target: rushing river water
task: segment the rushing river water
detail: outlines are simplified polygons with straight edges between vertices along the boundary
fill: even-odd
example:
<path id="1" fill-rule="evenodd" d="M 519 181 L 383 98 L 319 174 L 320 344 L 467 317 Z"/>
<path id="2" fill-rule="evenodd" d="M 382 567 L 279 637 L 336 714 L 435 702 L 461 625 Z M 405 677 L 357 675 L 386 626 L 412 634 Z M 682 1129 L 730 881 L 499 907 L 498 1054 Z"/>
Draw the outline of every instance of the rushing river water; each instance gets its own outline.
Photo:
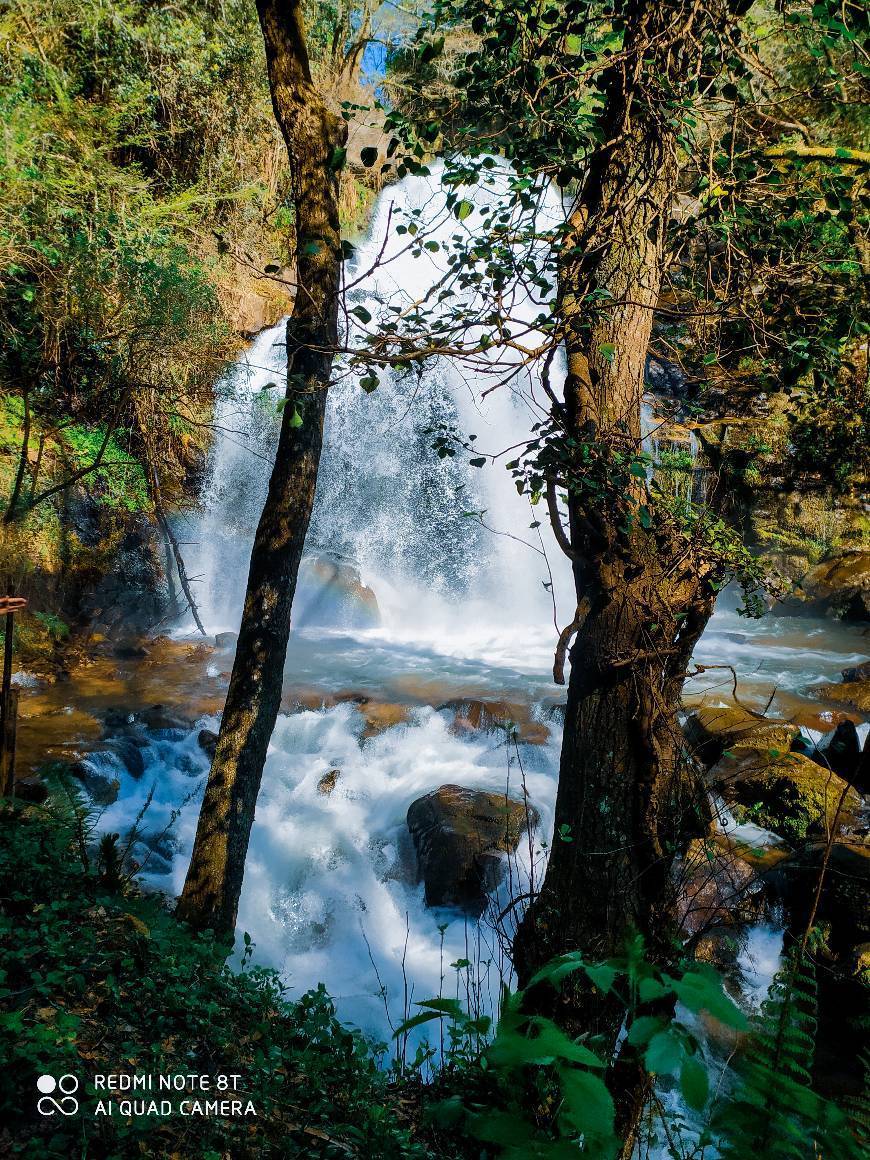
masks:
<path id="1" fill-rule="evenodd" d="M 470 381 L 444 362 L 423 373 L 385 376 L 378 391 L 367 396 L 351 377 L 330 391 L 326 441 L 307 553 L 353 564 L 377 601 L 378 617 L 368 597 L 361 620 L 355 602 L 323 610 L 316 567 L 302 571 L 286 668 L 286 704 L 272 737 L 254 826 L 238 921 L 257 943 L 256 959 L 280 968 L 294 994 L 322 981 L 338 1003 L 340 1016 L 385 1039 L 415 1001 L 458 992 L 491 1009 L 508 966 L 504 939 L 485 918 L 479 925 L 454 912 L 428 910 L 416 878 L 404 819 L 411 801 L 443 784 L 516 792 L 523 783 L 541 818 L 532 850 L 522 847 L 492 909 L 500 911 L 540 867 L 551 833 L 560 740 L 558 718 L 547 706 L 565 695 L 551 680 L 555 625 L 571 618 L 571 575 L 542 520 L 518 494 L 502 462 L 476 470 L 462 453 L 441 459 L 433 454 L 431 428 L 443 421 L 476 435 L 479 453 L 499 453 L 521 441 L 538 415 L 533 383 L 483 396 L 492 379 Z M 253 533 L 265 493 L 277 429 L 275 398 L 284 363 L 283 325 L 261 333 L 220 390 L 217 434 L 201 508 L 179 526 L 203 619 L 210 632 L 237 629 Z M 148 884 L 172 894 L 182 887 L 208 761 L 197 741 L 199 727 L 214 728 L 232 655 L 220 651 L 163 669 L 130 663 L 94 697 L 133 714 L 146 703 L 168 700 L 200 718 L 194 730 L 152 727 L 138 777 L 109 752 L 96 760 L 111 763 L 121 781 L 121 796 L 104 813 L 100 826 L 125 834 L 148 800 L 136 849 Z M 779 711 L 818 729 L 827 723 L 805 690 L 862 658 L 862 641 L 853 630 L 835 623 L 773 619 L 747 623 L 726 609 L 716 614 L 695 655 L 701 663 L 735 666 L 747 699 L 761 705 L 777 687 Z M 436 255 L 415 259 L 406 253 L 376 269 L 351 293 L 375 315 L 387 301 L 411 302 L 438 274 Z M 476 697 L 526 706 L 541 726 L 534 741 L 510 745 L 502 732 L 458 732 L 445 702 Z M 390 204 L 439 212 L 438 180 L 413 178 L 385 191 L 355 270 L 366 272 L 380 250 Z M 775 968 L 779 934 L 768 926 L 755 931 L 744 952 L 747 992 L 757 1002 Z M 732 675 L 714 669 L 687 693 L 727 702 Z M 367 721 L 361 697 L 396 706 L 396 724 L 378 731 Z M 160 680 L 181 681 L 175 698 L 160 693 Z M 329 794 L 318 783 L 333 769 L 339 771 Z M 197 643 L 187 624 L 175 636 Z M 462 228 L 451 217 L 444 230 Z"/>

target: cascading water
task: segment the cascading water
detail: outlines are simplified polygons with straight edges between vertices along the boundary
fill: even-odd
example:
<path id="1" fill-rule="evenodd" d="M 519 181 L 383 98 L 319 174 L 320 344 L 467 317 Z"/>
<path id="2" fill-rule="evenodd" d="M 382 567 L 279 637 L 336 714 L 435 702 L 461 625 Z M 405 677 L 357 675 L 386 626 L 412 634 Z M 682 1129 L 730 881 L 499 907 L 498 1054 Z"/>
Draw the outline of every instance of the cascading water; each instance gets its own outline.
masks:
<path id="1" fill-rule="evenodd" d="M 367 396 L 353 379 L 340 376 L 330 392 L 324 450 L 306 555 L 352 562 L 377 598 L 380 623 L 350 629 L 339 618 L 310 618 L 319 578 L 302 567 L 285 677 L 288 687 L 407 700 L 408 690 L 426 692 L 403 725 L 367 739 L 354 703 L 280 716 L 270 747 L 249 853 L 238 925 L 258 943 L 258 957 L 281 968 L 295 991 L 323 981 L 345 1016 L 383 1036 L 387 1019 L 400 1020 L 411 1001 L 462 988 L 491 1011 L 509 964 L 493 930 L 452 913 L 425 909 L 404 820 L 411 801 L 445 783 L 519 794 L 521 778 L 542 816 L 537 841 L 549 838 L 558 754 L 558 733 L 545 745 L 522 745 L 512 754 L 503 734 L 455 735 L 450 714 L 436 707 L 454 695 L 532 702 L 557 691 L 551 684 L 554 596 L 571 594 L 570 570 L 549 537 L 501 464 L 481 470 L 469 465 L 467 453 L 439 458 L 432 449 L 432 429 L 443 423 L 476 435 L 480 454 L 502 452 L 529 436 L 535 404 L 506 388 L 482 397 L 496 375 L 470 381 L 443 359 L 422 373 L 383 374 L 379 390 Z M 253 535 L 266 490 L 277 433 L 276 399 L 285 361 L 283 324 L 262 333 L 219 390 L 216 439 L 201 513 L 179 528 L 202 617 L 211 632 L 238 628 Z M 109 810 L 104 823 L 123 830 L 155 784 L 144 841 L 137 848 L 155 885 L 180 890 L 196 822 L 198 795 L 178 806 L 197 786 L 208 764 L 192 736 L 164 738 L 148 750 L 146 775 Z M 408 302 L 438 277 L 438 265 L 412 258 L 395 240 L 380 254 L 389 216 L 422 206 L 444 241 L 457 227 L 436 179 L 409 179 L 383 194 L 368 243 L 360 247 L 349 281 L 375 266 L 350 295 L 374 315 L 387 300 Z M 502 907 L 529 869 L 531 853 L 523 847 L 495 905 Z M 328 796 L 318 784 L 331 769 L 340 771 Z M 169 838 L 161 830 L 180 807 Z M 450 969 L 459 960 L 473 961 L 474 968 Z"/>
<path id="2" fill-rule="evenodd" d="M 354 378 L 340 375 L 330 392 L 323 454 L 307 552 L 327 551 L 355 560 L 378 594 L 385 631 L 411 639 L 460 637 L 463 652 L 475 632 L 482 653 L 489 637 L 510 637 L 517 642 L 528 629 L 551 649 L 553 598 L 545 551 L 566 605 L 570 590 L 570 573 L 544 525 L 532 530 L 535 514 L 500 464 L 482 471 L 469 466 L 467 455 L 439 458 L 432 451 L 432 431 L 440 422 L 477 436 L 476 453 L 502 453 L 526 437 L 537 413 L 528 395 L 506 388 L 487 393 L 497 375 L 478 375 L 473 383 L 452 363 L 442 358 L 423 370 L 384 374 L 379 390 L 366 396 Z M 199 578 L 197 594 L 203 620 L 213 630 L 238 626 L 251 541 L 265 493 L 277 428 L 276 391 L 264 388 L 282 381 L 285 360 L 282 323 L 259 337 L 221 389 L 211 475 L 200 522 L 186 531 L 190 574 Z M 368 242 L 359 248 L 347 281 L 360 280 L 348 300 L 376 315 L 387 302 L 404 306 L 421 297 L 442 273 L 449 237 L 461 226 L 444 208 L 445 192 L 436 176 L 408 178 L 382 195 Z M 391 218 L 420 208 L 440 251 L 415 258 L 394 232 L 384 248 Z M 485 188 L 477 199 L 494 199 L 499 191 Z M 351 342 L 359 326 L 349 317 Z M 472 513 L 481 513 L 490 532 Z M 537 311 L 526 303 L 529 318 Z"/>
<path id="3" fill-rule="evenodd" d="M 257 958 L 281 969 L 296 994 L 322 980 L 345 1018 L 384 1038 L 415 1001 L 460 991 L 490 1010 L 508 963 L 491 927 L 424 906 L 422 885 L 415 884 L 405 818 L 412 800 L 444 784 L 518 793 L 521 779 L 541 817 L 533 854 L 520 845 L 515 876 L 498 894 L 496 909 L 508 903 L 551 833 L 559 749 L 558 725 L 549 718 L 550 742 L 511 748 L 501 733 L 457 734 L 443 702 L 464 695 L 533 705 L 558 693 L 549 676 L 554 649 L 553 589 L 563 625 L 572 612 L 570 571 L 544 526 L 533 530 L 534 514 L 501 465 L 473 468 L 463 454 L 439 459 L 432 451 L 431 427 L 445 422 L 476 436 L 480 453 L 499 453 L 525 439 L 536 416 L 533 393 L 499 389 L 483 397 L 495 378 L 483 374 L 469 384 L 455 366 L 440 360 L 421 373 L 384 374 L 378 391 L 366 396 L 351 377 L 340 378 L 330 392 L 324 451 L 307 551 L 353 562 L 377 599 L 380 621 L 363 627 L 309 615 L 318 575 L 304 572 L 297 595 L 285 677 L 288 689 L 306 691 L 305 705 L 326 697 L 328 706 L 280 715 L 270 747 L 252 836 L 238 923 L 257 942 Z M 285 360 L 283 324 L 261 334 L 220 390 L 215 445 L 201 512 L 179 529 L 203 619 L 212 632 L 238 628 L 253 534 L 266 490 L 277 432 L 276 398 Z M 152 734 L 143 777 L 121 774 L 122 794 L 104 815 L 103 826 L 125 832 L 153 790 L 136 850 L 148 882 L 169 892 L 181 890 L 208 762 L 193 732 Z M 386 301 L 412 301 L 439 275 L 436 255 L 414 258 L 393 240 L 377 262 L 391 210 L 421 207 L 445 236 L 459 228 L 454 217 L 441 213 L 444 195 L 436 178 L 409 178 L 382 195 L 368 243 L 360 248 L 351 280 L 374 267 L 351 293 L 374 316 Z M 790 643 L 775 621 L 754 627 L 727 613 L 716 617 L 698 651 L 699 660 L 726 662 L 791 690 L 856 661 L 854 639 L 829 627 L 818 652 Z M 369 736 L 353 695 L 403 702 L 406 720 L 377 735 Z M 753 989 L 760 993 L 774 961 L 775 934 L 758 938 L 765 949 Z M 731 679 L 712 671 L 706 685 Z M 763 649 L 753 648 L 753 633 L 762 633 Z"/>

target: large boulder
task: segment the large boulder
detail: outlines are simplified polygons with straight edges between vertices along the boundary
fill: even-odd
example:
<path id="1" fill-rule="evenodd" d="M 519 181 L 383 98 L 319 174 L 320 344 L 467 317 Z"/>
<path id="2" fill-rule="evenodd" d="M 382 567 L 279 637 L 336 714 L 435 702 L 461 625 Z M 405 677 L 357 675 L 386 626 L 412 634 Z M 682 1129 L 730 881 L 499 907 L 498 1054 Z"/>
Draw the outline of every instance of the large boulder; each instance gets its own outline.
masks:
<path id="1" fill-rule="evenodd" d="M 199 731 L 197 738 L 198 745 L 209 758 L 213 761 L 216 751 L 218 739 L 218 734 L 214 731 L 208 728 L 204 728 Z"/>
<path id="2" fill-rule="evenodd" d="M 371 628 L 380 624 L 380 611 L 374 591 L 363 583 L 358 566 L 354 562 L 336 553 L 323 553 L 303 560 L 299 575 L 299 588 L 294 614 L 297 627 L 322 626 L 350 629 Z"/>
<path id="3" fill-rule="evenodd" d="M 861 743 L 855 724 L 851 721 L 842 721 L 834 730 L 827 745 L 818 754 L 818 761 L 858 788 L 860 792 L 866 792 L 862 787 L 856 784 L 856 776 L 861 760 Z"/>
<path id="4" fill-rule="evenodd" d="M 106 743 L 108 748 L 117 754 L 129 774 L 137 779 L 143 776 L 145 771 L 145 761 L 142 747 L 130 736 L 122 736 L 109 739 Z"/>
<path id="5" fill-rule="evenodd" d="M 778 612 L 795 615 L 833 615 L 857 621 L 870 620 L 870 551 L 860 550 L 847 552 L 816 564 L 804 575 L 790 595 L 777 608 Z"/>
<path id="6" fill-rule="evenodd" d="M 738 820 L 748 819 L 779 835 L 794 844 L 813 834 L 824 834 L 831 825 L 839 831 L 852 822 L 861 804 L 860 795 L 836 774 L 803 754 L 752 745 L 739 745 L 726 752 L 708 774 L 710 787 L 733 807 Z"/>
<path id="7" fill-rule="evenodd" d="M 725 706 L 702 705 L 696 711 L 689 714 L 685 722 L 684 731 L 693 753 L 706 765 L 713 765 L 721 758 L 724 752 L 740 745 L 754 745 L 788 751 L 799 732 L 798 726 L 788 722 L 775 720 L 756 715 L 735 705 Z"/>
<path id="8" fill-rule="evenodd" d="M 176 706 L 170 707 L 164 704 L 160 703 L 147 707 L 136 715 L 146 729 L 166 738 L 171 739 L 179 739 L 192 728 L 193 722 L 179 714 Z"/>
<path id="9" fill-rule="evenodd" d="M 478 916 L 486 906 L 486 894 L 497 888 L 505 873 L 505 855 L 515 852 L 523 834 L 535 828 L 538 822 L 538 812 L 527 803 L 509 798 L 505 794 L 445 785 L 412 803 L 407 813 L 407 823 L 417 855 L 419 877 L 425 884 L 425 897 L 427 906 L 458 906 Z"/>
<path id="10" fill-rule="evenodd" d="M 848 682 L 815 685 L 811 690 L 820 698 L 839 704 L 843 704 L 866 714 L 870 713 L 870 678 Z"/>
<path id="11" fill-rule="evenodd" d="M 870 680 L 870 659 L 852 667 L 842 670 L 842 681 L 848 683 L 866 680 Z"/>

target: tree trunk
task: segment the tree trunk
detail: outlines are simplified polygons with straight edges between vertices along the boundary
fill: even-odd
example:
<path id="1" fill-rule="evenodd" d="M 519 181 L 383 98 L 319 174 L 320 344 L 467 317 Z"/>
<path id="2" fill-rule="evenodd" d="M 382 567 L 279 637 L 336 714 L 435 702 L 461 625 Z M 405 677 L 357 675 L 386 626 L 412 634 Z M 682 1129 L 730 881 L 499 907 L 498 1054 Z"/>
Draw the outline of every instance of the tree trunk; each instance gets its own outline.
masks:
<path id="1" fill-rule="evenodd" d="M 15 520 L 29 457 L 29 445 L 31 426 L 31 415 L 29 389 L 25 384 L 22 389 L 24 413 L 23 420 L 22 440 L 18 466 L 12 491 L 4 518 L 4 523 L 10 524 Z"/>
<path id="2" fill-rule="evenodd" d="M 696 802 L 680 767 L 682 735 L 677 716 L 686 666 L 714 605 L 713 570 L 650 500 L 644 470 L 628 471 L 625 464 L 641 452 L 641 412 L 647 351 L 665 267 L 665 232 L 677 182 L 677 134 L 672 99 L 675 71 L 687 69 L 695 8 L 689 3 L 659 4 L 640 0 L 626 5 L 624 53 L 607 78 L 602 145 L 596 150 L 563 246 L 558 303 L 568 361 L 564 406 L 553 416 L 562 434 L 562 458 L 554 458 L 552 484 L 565 492 L 569 527 L 556 529 L 573 562 L 578 605 L 555 816 L 555 832 L 544 882 L 517 931 L 513 957 L 521 986 L 551 957 L 578 948 L 592 961 L 620 954 L 633 931 L 643 933 L 653 957 L 666 961 L 674 946 L 669 903 L 670 869 Z M 578 981 L 574 985 L 536 998 L 571 1031 L 599 1033 L 612 1049 L 626 1013 Z M 623 1137 L 632 1136 L 644 1101 L 637 1096 L 641 1073 L 633 1059 L 615 1066 L 610 1085 L 617 1103 L 617 1126 Z M 550 517 L 559 520 L 554 493 Z"/>
<path id="3" fill-rule="evenodd" d="M 192 859 L 178 909 L 179 916 L 195 926 L 228 935 L 234 930 L 247 850 L 267 748 L 278 713 L 294 591 L 313 502 L 321 448 L 326 397 L 336 341 L 341 262 L 341 245 L 338 215 L 338 179 L 347 126 L 325 106 L 312 84 L 299 1 L 258 0 L 257 6 L 264 37 L 274 111 L 288 147 L 296 221 L 298 288 L 287 330 L 288 379 L 278 447 L 267 497 L 254 542 L 239 638 L 219 736 L 200 815 Z"/>

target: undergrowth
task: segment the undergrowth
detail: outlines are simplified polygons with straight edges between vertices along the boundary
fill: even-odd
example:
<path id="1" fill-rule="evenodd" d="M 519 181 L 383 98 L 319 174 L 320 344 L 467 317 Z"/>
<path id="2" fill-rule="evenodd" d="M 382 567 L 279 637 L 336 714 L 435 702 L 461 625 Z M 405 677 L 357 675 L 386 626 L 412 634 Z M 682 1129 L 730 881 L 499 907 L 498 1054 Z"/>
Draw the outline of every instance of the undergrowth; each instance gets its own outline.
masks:
<path id="1" fill-rule="evenodd" d="M 74 818 L 57 803 L 43 807 L 3 808 L 0 865 L 0 1046 L 7 1076 L 0 1102 L 0 1153 L 37 1160 L 72 1157 L 182 1157 L 186 1160 L 216 1160 L 220 1157 L 373 1157 L 424 1160 L 432 1154 L 413 1138 L 412 1121 L 361 1034 L 340 1024 L 322 986 L 291 1003 L 276 973 L 247 964 L 240 973 L 228 969 L 224 950 L 207 937 L 194 936 L 174 919 L 159 897 L 113 893 L 76 837 Z M 191 1099 L 231 1098 L 253 1103 L 257 1117 L 179 1116 L 180 1092 L 94 1092 L 92 1076 L 120 1072 L 153 1075 L 240 1075 L 238 1092 L 185 1093 Z M 80 1078 L 78 1115 L 39 1115 L 37 1077 L 66 1074 Z M 174 1115 L 119 1115 L 119 1099 L 160 1100 L 170 1097 Z M 94 1116 L 98 1098 L 114 1098 L 114 1115 Z"/>

